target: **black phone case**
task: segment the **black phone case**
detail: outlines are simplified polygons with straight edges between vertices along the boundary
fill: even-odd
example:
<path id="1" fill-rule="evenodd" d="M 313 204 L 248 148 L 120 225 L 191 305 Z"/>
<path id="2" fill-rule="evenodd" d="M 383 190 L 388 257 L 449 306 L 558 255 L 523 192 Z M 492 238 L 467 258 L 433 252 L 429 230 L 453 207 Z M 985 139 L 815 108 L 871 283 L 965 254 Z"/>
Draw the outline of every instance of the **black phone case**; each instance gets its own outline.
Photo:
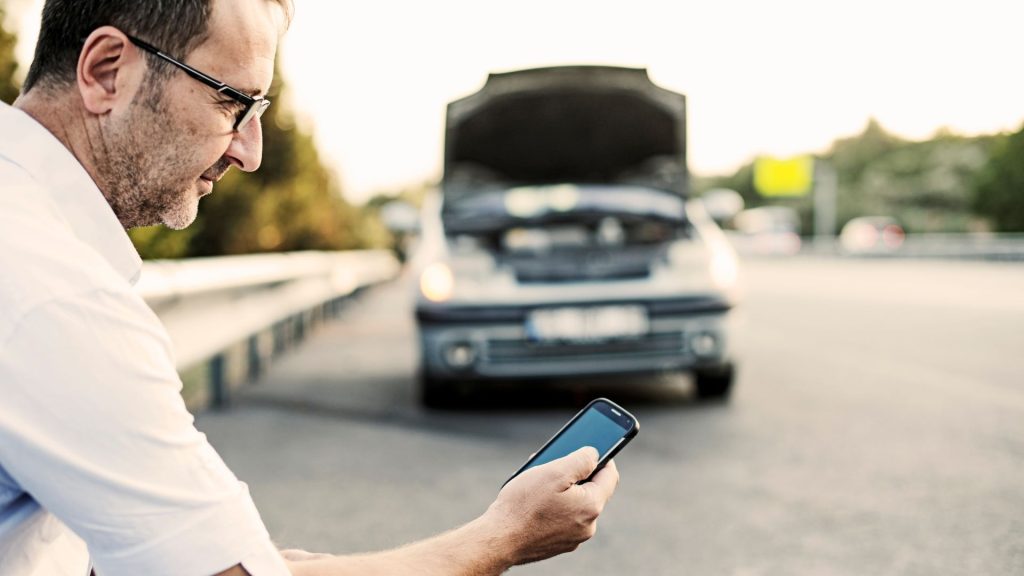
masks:
<path id="1" fill-rule="evenodd" d="M 639 433 L 639 421 L 633 415 L 617 404 L 606 398 L 597 398 L 589 403 L 572 418 L 555 434 L 509 478 L 503 483 L 502 487 L 531 466 L 534 459 L 560 437 L 564 431 L 572 425 L 597 403 L 604 403 L 631 419 L 632 425 L 626 433 L 600 461 L 592 474 L 577 484 L 588 482 L 617 454 Z"/>

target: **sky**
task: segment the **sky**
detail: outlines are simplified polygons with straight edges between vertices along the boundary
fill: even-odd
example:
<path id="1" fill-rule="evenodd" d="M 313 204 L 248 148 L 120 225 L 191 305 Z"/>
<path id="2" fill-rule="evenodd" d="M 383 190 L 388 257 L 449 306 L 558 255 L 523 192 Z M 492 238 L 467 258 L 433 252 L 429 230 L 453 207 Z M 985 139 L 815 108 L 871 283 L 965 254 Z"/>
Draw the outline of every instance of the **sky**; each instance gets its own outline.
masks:
<path id="1" fill-rule="evenodd" d="M 341 176 L 346 196 L 358 203 L 379 192 L 391 192 L 437 178 L 441 169 L 445 104 L 480 89 L 489 72 L 562 64 L 608 64 L 647 68 L 655 83 L 688 96 L 690 169 L 698 175 L 727 174 L 760 154 L 780 156 L 826 151 L 834 139 L 859 133 L 873 116 L 889 131 L 911 139 L 925 139 L 944 127 L 966 135 L 1016 130 L 1024 123 L 1024 80 L 1019 26 L 1024 20 L 1024 3 L 1019 0 L 862 0 L 857 2 L 826 0 L 722 0 L 699 2 L 688 0 L 519 0 L 513 3 L 467 0 L 343 2 L 297 0 L 295 18 L 281 45 L 282 71 L 291 89 L 291 103 L 315 134 L 323 155 Z M 8 0 L 19 23 L 21 62 L 30 60 L 42 0 Z"/>

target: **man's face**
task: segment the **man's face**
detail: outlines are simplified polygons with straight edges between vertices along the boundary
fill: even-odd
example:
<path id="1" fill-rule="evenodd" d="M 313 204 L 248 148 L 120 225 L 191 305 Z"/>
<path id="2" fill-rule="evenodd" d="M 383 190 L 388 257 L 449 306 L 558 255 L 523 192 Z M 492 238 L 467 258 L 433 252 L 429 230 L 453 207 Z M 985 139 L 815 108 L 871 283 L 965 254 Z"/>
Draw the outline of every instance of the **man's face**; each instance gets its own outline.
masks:
<path id="1" fill-rule="evenodd" d="M 127 228 L 162 223 L 174 229 L 186 228 L 196 218 L 200 198 L 212 191 L 213 185 L 232 165 L 250 172 L 259 167 L 262 151 L 262 133 L 259 121 L 254 119 L 236 133 L 232 129 L 241 104 L 177 70 L 156 88 L 142 86 L 127 113 L 109 122 L 107 137 L 107 180 L 102 187 L 106 191 L 117 216 Z M 276 3 L 260 0 L 215 0 L 208 38 L 184 59 L 185 63 L 233 87 L 251 95 L 265 94 L 271 83 L 282 11 Z"/>

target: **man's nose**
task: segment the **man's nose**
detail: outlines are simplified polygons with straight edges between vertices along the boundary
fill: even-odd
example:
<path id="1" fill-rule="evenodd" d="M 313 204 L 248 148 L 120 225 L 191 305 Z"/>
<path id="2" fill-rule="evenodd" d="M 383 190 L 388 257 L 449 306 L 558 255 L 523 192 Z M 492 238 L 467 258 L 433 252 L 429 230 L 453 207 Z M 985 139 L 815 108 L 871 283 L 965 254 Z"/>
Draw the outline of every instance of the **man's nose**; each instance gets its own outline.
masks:
<path id="1" fill-rule="evenodd" d="M 260 167 L 262 159 L 262 128 L 261 119 L 257 117 L 250 121 L 239 131 L 235 133 L 225 155 L 241 170 L 247 172 L 253 172 Z"/>

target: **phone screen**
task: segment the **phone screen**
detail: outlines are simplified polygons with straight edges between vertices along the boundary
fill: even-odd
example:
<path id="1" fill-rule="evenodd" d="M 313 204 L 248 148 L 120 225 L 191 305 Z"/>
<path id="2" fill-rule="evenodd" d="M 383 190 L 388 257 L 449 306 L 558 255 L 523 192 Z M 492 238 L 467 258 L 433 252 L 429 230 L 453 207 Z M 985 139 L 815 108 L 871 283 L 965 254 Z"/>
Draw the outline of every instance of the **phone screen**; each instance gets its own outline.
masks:
<path id="1" fill-rule="evenodd" d="M 593 446 L 602 458 L 628 431 L 619 424 L 597 410 L 592 408 L 588 410 L 556 439 L 534 458 L 529 467 L 538 466 L 565 456 L 584 446 Z"/>
<path id="2" fill-rule="evenodd" d="M 526 470 L 566 456 L 585 446 L 590 446 L 597 449 L 602 466 L 612 450 L 618 450 L 635 435 L 638 429 L 638 424 L 634 417 L 617 405 L 606 399 L 599 399 L 592 402 L 578 414 L 512 477 Z"/>

